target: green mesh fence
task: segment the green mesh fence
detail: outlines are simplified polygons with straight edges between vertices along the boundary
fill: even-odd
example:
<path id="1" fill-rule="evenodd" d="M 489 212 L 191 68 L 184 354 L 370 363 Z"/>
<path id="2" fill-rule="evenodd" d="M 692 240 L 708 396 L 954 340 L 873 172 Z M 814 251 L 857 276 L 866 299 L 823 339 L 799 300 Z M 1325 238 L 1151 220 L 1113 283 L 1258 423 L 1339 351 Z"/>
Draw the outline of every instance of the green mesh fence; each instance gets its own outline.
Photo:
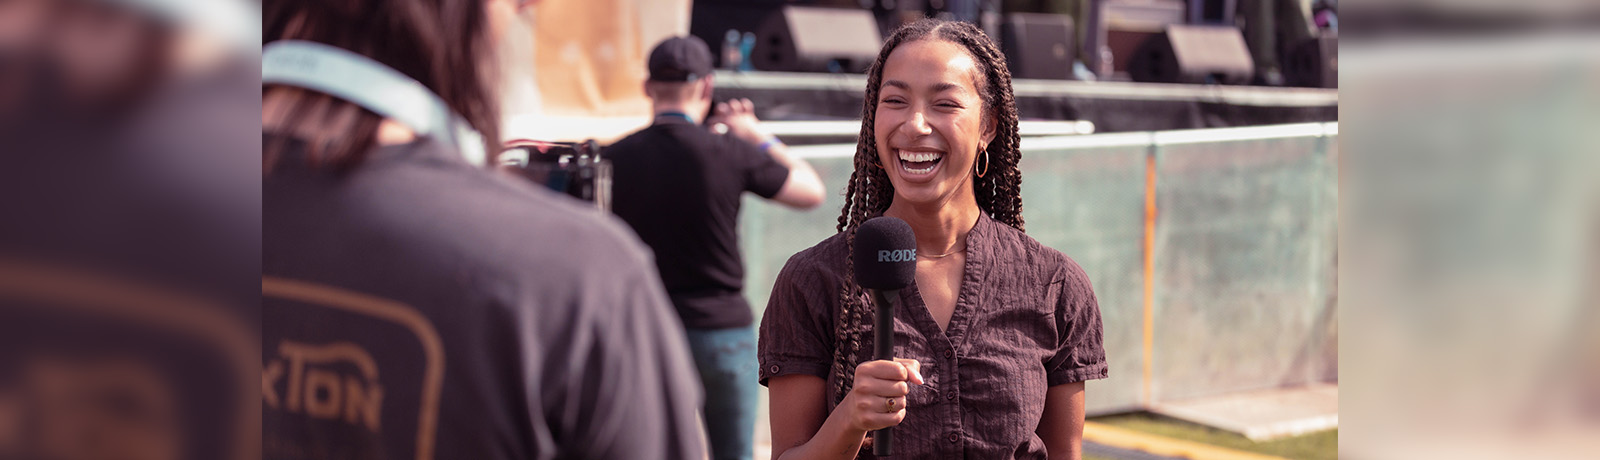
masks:
<path id="1" fill-rule="evenodd" d="M 1282 386 L 1336 378 L 1336 310 L 1334 306 L 1337 181 L 1324 137 L 1289 137 L 1272 139 L 1195 142 L 1156 147 L 1158 216 L 1155 227 L 1155 277 L 1152 391 L 1157 402 L 1239 391 Z"/>
<path id="2" fill-rule="evenodd" d="M 1088 382 L 1086 392 L 1089 409 L 1102 411 L 1133 407 L 1140 401 L 1142 364 L 1143 284 L 1143 247 L 1146 159 L 1149 149 L 1145 144 L 1116 146 L 1026 150 L 1023 156 L 1023 210 L 1028 234 L 1037 240 L 1068 255 L 1088 272 L 1101 310 L 1110 378 Z"/>
<path id="3" fill-rule="evenodd" d="M 1310 124 L 1152 133 L 1130 133 L 1024 140 L 1024 212 L 1029 236 L 1074 258 L 1089 274 L 1101 308 L 1111 378 L 1088 384 L 1088 412 L 1092 414 L 1136 409 L 1155 402 L 1337 379 L 1337 328 L 1335 303 L 1336 175 L 1337 124 Z M 759 319 L 778 271 L 791 255 L 833 234 L 842 200 L 841 193 L 850 173 L 853 146 L 806 147 L 805 154 L 834 195 L 814 211 L 797 211 L 747 197 L 739 231 L 747 269 L 746 293 Z M 1149 401 L 1146 397 L 1144 276 L 1145 218 L 1147 160 L 1155 155 L 1156 205 Z"/>

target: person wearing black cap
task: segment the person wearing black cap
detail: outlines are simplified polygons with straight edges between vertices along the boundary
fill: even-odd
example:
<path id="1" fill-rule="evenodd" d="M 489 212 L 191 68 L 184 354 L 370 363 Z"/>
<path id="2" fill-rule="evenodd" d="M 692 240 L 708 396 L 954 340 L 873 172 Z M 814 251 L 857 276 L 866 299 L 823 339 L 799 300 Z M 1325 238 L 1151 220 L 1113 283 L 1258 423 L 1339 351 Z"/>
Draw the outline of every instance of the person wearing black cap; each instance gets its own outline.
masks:
<path id="1" fill-rule="evenodd" d="M 714 459 L 747 459 L 751 457 L 757 389 L 753 312 L 742 294 L 743 268 L 735 229 L 742 195 L 745 190 L 794 208 L 813 208 L 823 201 L 821 180 L 807 162 L 789 155 L 783 143 L 761 128 L 748 99 L 719 103 L 708 125 L 725 124 L 727 135 L 716 134 L 698 124 L 712 106 L 712 56 L 705 42 L 693 37 L 672 37 L 657 45 L 648 58 L 649 79 L 643 85 L 653 103 L 654 124 L 623 139 L 605 149 L 613 164 L 613 210 L 652 248 L 662 281 L 688 332 L 691 349 L 705 387 L 705 421 Z"/>

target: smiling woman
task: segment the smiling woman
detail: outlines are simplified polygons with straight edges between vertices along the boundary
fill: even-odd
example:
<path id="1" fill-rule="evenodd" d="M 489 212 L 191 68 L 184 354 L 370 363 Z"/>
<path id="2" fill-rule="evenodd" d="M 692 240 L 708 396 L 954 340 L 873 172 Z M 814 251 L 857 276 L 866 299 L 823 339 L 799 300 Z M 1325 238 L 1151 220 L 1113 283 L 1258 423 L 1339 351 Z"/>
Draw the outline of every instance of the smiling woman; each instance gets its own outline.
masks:
<path id="1" fill-rule="evenodd" d="M 995 44 L 971 23 L 924 20 L 902 27 L 887 41 L 869 72 L 861 133 L 836 235 L 792 257 L 779 275 L 762 321 L 758 350 L 762 383 L 770 386 L 773 446 L 780 458 L 852 458 L 866 454 L 867 431 L 895 427 L 897 455 L 913 458 L 1079 458 L 1084 406 L 1083 381 L 1107 377 L 1098 307 L 1086 274 L 1073 260 L 1022 233 L 1017 116 L 1009 73 Z M 867 220 L 885 214 L 910 223 L 916 239 L 916 283 L 900 292 L 894 328 L 896 360 L 865 361 L 861 350 L 873 348 L 866 320 L 866 293 L 854 283 L 850 256 L 857 228 Z"/>
<path id="2" fill-rule="evenodd" d="M 938 183 L 950 188 L 934 194 L 949 199 L 959 184 L 982 211 L 998 221 L 1022 230 L 1020 186 L 1018 117 L 1010 77 L 1003 55 L 977 27 L 965 23 L 924 20 L 903 27 L 886 42 L 877 61 L 869 71 L 855 168 L 845 194 L 846 202 L 839 220 L 839 231 L 845 231 L 887 210 L 894 192 L 910 183 L 890 176 L 881 164 L 898 164 L 897 146 L 913 152 L 937 143 L 941 154 L 956 146 L 963 166 L 945 174 Z M 892 155 L 887 163 L 879 153 Z M 970 178 L 964 171 L 975 166 Z"/>
<path id="3" fill-rule="evenodd" d="M 905 44 L 885 62 L 883 73 L 893 76 L 881 83 L 875 115 L 874 134 L 879 165 L 890 165 L 886 172 L 903 204 L 942 206 L 956 200 L 976 205 L 973 189 L 974 175 L 968 173 L 983 155 L 997 133 L 997 118 L 978 92 L 981 87 L 974 77 L 982 72 L 973 58 L 958 45 L 944 41 L 923 40 Z M 981 180 L 988 171 L 973 169 Z"/>

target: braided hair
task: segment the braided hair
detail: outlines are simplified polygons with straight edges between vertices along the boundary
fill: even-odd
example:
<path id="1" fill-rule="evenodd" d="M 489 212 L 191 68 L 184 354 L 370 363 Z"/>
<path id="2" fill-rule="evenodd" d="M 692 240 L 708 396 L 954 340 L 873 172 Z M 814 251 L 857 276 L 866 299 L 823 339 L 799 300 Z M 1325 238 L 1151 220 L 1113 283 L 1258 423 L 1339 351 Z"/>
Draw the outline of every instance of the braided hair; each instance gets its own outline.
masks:
<path id="1" fill-rule="evenodd" d="M 899 28 L 886 42 L 869 70 L 862 114 L 863 121 L 852 173 L 844 195 L 845 202 L 838 219 L 837 232 L 846 233 L 847 246 L 853 251 L 855 231 L 865 220 L 884 214 L 893 199 L 894 188 L 880 163 L 875 136 L 875 117 L 885 61 L 899 45 L 919 40 L 942 40 L 962 46 L 974 59 L 978 73 L 974 82 L 983 102 L 984 117 L 995 117 L 997 136 L 976 160 L 978 168 L 987 170 L 984 177 L 975 178 L 974 193 L 980 210 L 999 222 L 1023 231 L 1018 117 L 1009 71 L 1003 54 L 983 31 L 971 23 L 923 19 Z M 847 256 L 845 280 L 840 293 L 840 314 L 835 326 L 835 342 L 832 371 L 836 381 L 831 398 L 838 403 L 853 385 L 854 369 L 859 358 L 866 312 L 865 292 L 853 283 L 854 267 Z"/>

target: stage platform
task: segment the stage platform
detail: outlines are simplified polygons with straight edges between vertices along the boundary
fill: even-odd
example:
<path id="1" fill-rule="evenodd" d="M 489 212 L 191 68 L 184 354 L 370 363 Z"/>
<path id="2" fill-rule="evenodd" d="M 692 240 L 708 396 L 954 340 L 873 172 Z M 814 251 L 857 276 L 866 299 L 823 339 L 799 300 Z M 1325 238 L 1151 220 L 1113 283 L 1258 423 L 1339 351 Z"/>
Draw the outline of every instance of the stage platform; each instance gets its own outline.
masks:
<path id="1" fill-rule="evenodd" d="M 1018 79 L 1013 84 L 1021 118 L 1026 121 L 1066 121 L 1091 123 L 1095 133 L 1154 131 L 1312 122 L 1333 122 L 1338 120 L 1338 90 L 1334 89 L 1162 84 L 1108 81 L 1104 82 Z M 838 74 L 718 71 L 715 75 L 716 99 L 751 98 L 761 119 L 771 121 L 840 121 L 859 120 L 866 77 L 858 74 Z"/>
<path id="2" fill-rule="evenodd" d="M 1240 434 L 1254 441 L 1264 441 L 1287 436 L 1295 436 L 1338 427 L 1338 411 L 1339 393 L 1337 384 L 1313 384 L 1308 386 L 1237 393 L 1182 401 L 1162 402 L 1151 409 L 1156 413 Z"/>
<path id="3" fill-rule="evenodd" d="M 1338 122 L 1338 91 L 1330 89 L 1071 81 L 1022 79 L 1013 82 L 1021 119 L 1019 133 L 1026 138 L 1071 135 L 1182 130 L 1212 128 Z M 715 99 L 750 98 L 766 127 L 791 145 L 854 144 L 859 134 L 865 75 L 851 74 L 716 71 Z M 647 112 L 628 116 L 596 117 L 517 115 L 508 117 L 502 133 L 507 137 L 559 141 L 579 141 L 592 138 L 606 145 L 648 124 L 651 118 Z"/>

